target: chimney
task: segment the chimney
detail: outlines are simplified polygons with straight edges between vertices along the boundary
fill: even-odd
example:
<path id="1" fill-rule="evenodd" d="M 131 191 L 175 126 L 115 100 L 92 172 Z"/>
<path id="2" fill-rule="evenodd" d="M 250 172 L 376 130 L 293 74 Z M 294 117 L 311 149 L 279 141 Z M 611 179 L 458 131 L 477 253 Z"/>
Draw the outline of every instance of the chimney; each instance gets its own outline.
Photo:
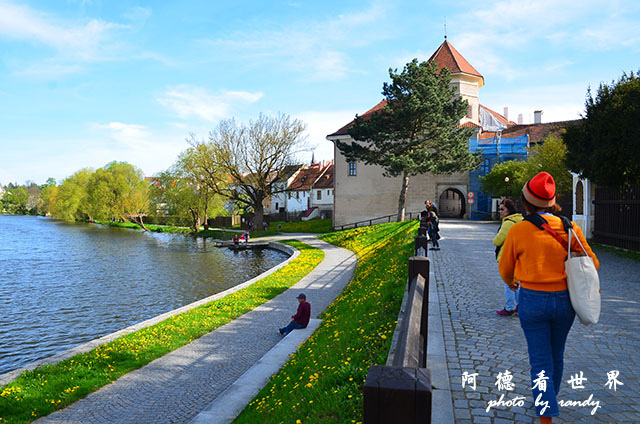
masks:
<path id="1" fill-rule="evenodd" d="M 538 110 L 534 111 L 534 124 L 540 124 L 542 121 L 542 117 L 543 111 L 541 110 Z"/>
<path id="2" fill-rule="evenodd" d="M 518 115 L 517 123 L 520 125 L 524 124 L 523 123 L 523 115 L 521 114 Z"/>
<path id="3" fill-rule="evenodd" d="M 504 111 L 503 115 L 507 121 L 509 120 L 508 113 L 508 107 L 504 107 Z"/>

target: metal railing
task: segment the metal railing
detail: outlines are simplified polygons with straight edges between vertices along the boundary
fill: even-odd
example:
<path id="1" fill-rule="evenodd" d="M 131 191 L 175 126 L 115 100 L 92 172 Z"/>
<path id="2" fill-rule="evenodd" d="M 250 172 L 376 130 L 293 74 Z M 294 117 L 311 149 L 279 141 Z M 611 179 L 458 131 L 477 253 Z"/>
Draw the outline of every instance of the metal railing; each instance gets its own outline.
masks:
<path id="1" fill-rule="evenodd" d="M 380 217 L 372 218 L 352 223 L 332 227 L 332 231 L 338 231 L 355 228 L 370 226 L 383 223 L 396 222 L 397 214 L 392 214 Z M 416 219 L 420 217 L 421 212 L 410 212 L 405 214 L 405 220 Z"/>

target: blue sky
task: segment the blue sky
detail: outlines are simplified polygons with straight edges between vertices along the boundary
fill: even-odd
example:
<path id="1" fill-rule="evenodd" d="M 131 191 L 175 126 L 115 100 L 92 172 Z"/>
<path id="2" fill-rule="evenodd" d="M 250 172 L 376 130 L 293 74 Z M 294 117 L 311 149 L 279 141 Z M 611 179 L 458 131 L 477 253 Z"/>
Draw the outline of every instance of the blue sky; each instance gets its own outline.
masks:
<path id="1" fill-rule="evenodd" d="M 253 1 L 189 1 L 185 2 L 97 0 L 0 0 L 0 184 L 30 180 L 41 184 L 50 176 L 60 181 L 83 167 L 98 168 L 113 160 L 126 161 L 142 169 L 147 176 L 169 167 L 187 146 L 185 139 L 192 133 L 202 139 L 223 119 L 251 120 L 261 114 L 285 113 L 304 121 L 317 159 L 332 159 L 334 149 L 324 137 L 382 100 L 381 89 L 390 68 L 400 68 L 413 57 L 426 61 L 443 41 L 445 18 L 449 42 L 486 78 L 480 93 L 480 103 L 500 113 L 508 106 L 510 120 L 522 113 L 525 123 L 532 122 L 534 110 L 543 109 L 543 122 L 578 118 L 583 109 L 587 88 L 617 79 L 624 73 L 640 69 L 640 2 L 608 0 L 468 1 Z M 299 159 L 309 162 L 311 154 Z"/>

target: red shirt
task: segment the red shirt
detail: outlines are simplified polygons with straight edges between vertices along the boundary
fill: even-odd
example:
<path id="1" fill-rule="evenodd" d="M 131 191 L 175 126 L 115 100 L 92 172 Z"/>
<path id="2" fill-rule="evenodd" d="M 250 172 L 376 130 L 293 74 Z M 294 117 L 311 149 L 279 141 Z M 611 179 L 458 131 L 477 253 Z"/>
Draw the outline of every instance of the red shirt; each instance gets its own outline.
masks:
<path id="1" fill-rule="evenodd" d="M 310 303 L 304 301 L 300 303 L 298 307 L 297 312 L 293 317 L 294 321 L 306 327 L 308 325 L 310 318 Z"/>

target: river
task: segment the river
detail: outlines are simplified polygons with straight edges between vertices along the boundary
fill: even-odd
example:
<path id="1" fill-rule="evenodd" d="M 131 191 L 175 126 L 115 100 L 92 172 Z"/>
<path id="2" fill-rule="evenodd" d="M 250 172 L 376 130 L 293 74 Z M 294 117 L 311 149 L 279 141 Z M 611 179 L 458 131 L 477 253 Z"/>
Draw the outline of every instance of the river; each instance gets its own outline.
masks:
<path id="1" fill-rule="evenodd" d="M 217 247 L 206 239 L 183 235 L 152 233 L 88 224 L 70 223 L 39 217 L 0 215 L 0 375 L 36 361 L 230 288 L 256 276 L 286 259 L 287 254 L 269 249 L 236 251 Z"/>

